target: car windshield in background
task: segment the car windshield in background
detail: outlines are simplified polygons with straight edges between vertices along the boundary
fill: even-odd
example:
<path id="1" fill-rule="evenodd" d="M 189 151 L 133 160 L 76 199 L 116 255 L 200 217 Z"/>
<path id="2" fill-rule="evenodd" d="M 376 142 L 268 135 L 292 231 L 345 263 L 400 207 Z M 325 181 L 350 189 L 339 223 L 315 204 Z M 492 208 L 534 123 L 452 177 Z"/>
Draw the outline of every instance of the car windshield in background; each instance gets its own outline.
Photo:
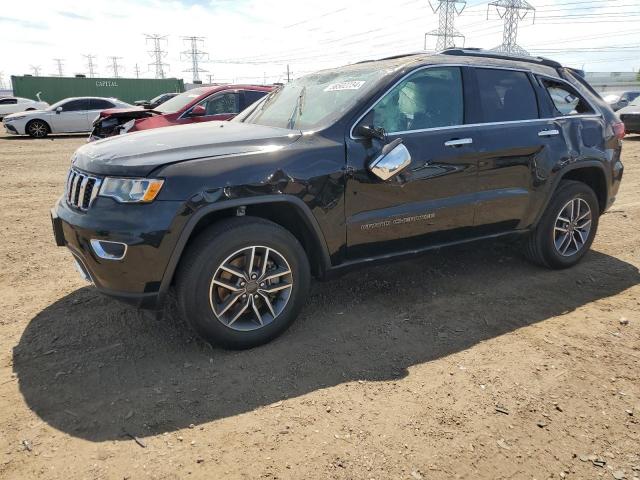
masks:
<path id="1" fill-rule="evenodd" d="M 157 106 L 154 110 L 161 113 L 175 113 L 208 91 L 210 88 L 195 88 L 176 96 Z"/>
<path id="2" fill-rule="evenodd" d="M 237 117 L 234 121 L 291 129 L 314 130 L 331 123 L 354 105 L 358 99 L 370 92 L 381 78 L 390 71 L 372 65 L 362 64 L 334 70 L 320 72 L 302 77 L 283 86 L 269 95 L 255 108 Z"/>
<path id="3" fill-rule="evenodd" d="M 633 101 L 628 104 L 631 106 L 640 106 L 640 96 L 637 96 Z"/>

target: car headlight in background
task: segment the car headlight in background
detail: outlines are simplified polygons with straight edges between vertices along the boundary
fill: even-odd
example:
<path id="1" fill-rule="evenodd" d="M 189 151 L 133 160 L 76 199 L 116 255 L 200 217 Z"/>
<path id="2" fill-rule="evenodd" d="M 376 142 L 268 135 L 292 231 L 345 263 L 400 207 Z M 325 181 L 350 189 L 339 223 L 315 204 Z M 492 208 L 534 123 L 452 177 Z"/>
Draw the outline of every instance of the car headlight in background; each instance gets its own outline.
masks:
<path id="1" fill-rule="evenodd" d="M 153 201 L 158 194 L 165 180 L 155 179 L 114 178 L 112 177 L 106 177 L 102 183 L 99 194 L 101 196 L 113 198 L 119 202 L 126 203 L 147 203 Z"/>
<path id="2" fill-rule="evenodd" d="M 2 120 L 6 123 L 7 122 L 9 122 L 22 119 L 26 117 L 26 115 L 20 115 L 22 116 L 6 117 Z"/>

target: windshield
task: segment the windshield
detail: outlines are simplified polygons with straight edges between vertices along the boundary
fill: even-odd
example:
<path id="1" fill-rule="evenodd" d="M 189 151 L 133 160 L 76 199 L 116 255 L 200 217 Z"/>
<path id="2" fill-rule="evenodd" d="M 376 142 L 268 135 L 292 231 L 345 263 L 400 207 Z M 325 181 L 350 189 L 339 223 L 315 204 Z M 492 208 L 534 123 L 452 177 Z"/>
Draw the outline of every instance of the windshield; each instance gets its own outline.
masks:
<path id="1" fill-rule="evenodd" d="M 197 98 L 206 93 L 210 90 L 210 88 L 202 87 L 189 90 L 178 95 L 157 106 L 154 110 L 161 113 L 174 113 L 180 110 Z"/>
<path id="2" fill-rule="evenodd" d="M 640 106 L 640 96 L 637 96 L 633 101 L 628 104 L 631 106 Z"/>
<path id="3" fill-rule="evenodd" d="M 262 102 L 237 117 L 234 121 L 291 129 L 310 130 L 317 129 L 336 120 L 376 86 L 378 80 L 389 73 L 388 69 L 382 68 L 379 63 L 374 64 L 368 63 L 345 67 L 333 70 L 323 71 L 294 80 L 268 95 Z"/>

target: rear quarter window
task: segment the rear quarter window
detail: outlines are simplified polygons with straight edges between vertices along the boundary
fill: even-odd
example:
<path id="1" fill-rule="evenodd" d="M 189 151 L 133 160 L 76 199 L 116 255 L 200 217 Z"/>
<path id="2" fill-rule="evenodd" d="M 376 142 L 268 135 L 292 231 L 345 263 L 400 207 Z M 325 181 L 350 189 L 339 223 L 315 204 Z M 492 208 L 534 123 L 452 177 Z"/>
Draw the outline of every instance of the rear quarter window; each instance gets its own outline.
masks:
<path id="1" fill-rule="evenodd" d="M 572 87 L 565 83 L 543 78 L 541 82 L 545 89 L 556 113 L 562 116 L 567 116 L 583 114 L 589 114 L 594 113 L 593 109 L 585 99 Z"/>
<path id="2" fill-rule="evenodd" d="M 502 122 L 535 119 L 539 118 L 536 95 L 527 73 L 515 71 L 493 69 L 477 68 L 476 75 L 483 118 L 485 122 Z"/>

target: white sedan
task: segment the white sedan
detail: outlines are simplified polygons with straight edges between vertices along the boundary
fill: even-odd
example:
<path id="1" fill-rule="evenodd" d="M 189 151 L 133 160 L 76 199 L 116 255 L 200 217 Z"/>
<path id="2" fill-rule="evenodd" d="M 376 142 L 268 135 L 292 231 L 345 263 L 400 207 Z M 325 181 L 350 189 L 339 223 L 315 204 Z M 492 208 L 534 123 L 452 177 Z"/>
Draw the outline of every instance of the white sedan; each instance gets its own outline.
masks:
<path id="1" fill-rule="evenodd" d="M 47 108 L 49 104 L 42 101 L 35 101 L 27 98 L 17 97 L 0 97 L 0 120 L 5 116 L 13 113 Z"/>
<path id="2" fill-rule="evenodd" d="M 29 135 L 35 138 L 43 138 L 52 133 L 69 133 L 90 132 L 93 122 L 102 110 L 114 108 L 131 108 L 131 105 L 114 98 L 90 97 L 77 97 L 62 100 L 43 110 L 35 110 L 12 114 L 4 117 L 3 122 L 7 133 L 17 135 Z"/>

